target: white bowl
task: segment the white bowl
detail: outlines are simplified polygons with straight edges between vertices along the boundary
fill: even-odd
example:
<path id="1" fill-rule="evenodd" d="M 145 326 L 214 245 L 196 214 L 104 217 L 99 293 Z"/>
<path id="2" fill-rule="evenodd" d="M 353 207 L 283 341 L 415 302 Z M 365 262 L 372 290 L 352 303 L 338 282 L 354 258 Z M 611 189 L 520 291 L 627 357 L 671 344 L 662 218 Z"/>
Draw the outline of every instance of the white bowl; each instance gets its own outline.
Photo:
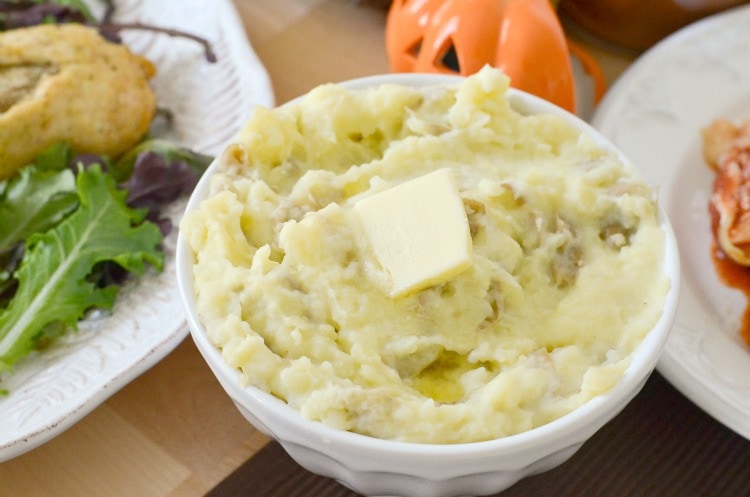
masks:
<path id="1" fill-rule="evenodd" d="M 679 256 L 672 228 L 665 214 L 660 209 L 660 223 L 667 235 L 664 270 L 671 283 L 661 318 L 634 352 L 631 364 L 613 388 L 566 415 L 549 423 L 526 432 L 490 441 L 460 444 L 423 444 L 384 440 L 334 429 L 302 417 L 300 413 L 272 395 L 251 386 L 242 386 L 239 372 L 225 364 L 219 350 L 211 344 L 197 315 L 192 283 L 193 254 L 181 235 L 177 245 L 177 277 L 192 337 L 204 358 L 241 413 L 258 429 L 278 441 L 301 466 L 315 473 L 333 478 L 362 494 L 370 496 L 440 497 L 489 495 L 510 487 L 521 478 L 548 470 L 566 461 L 592 435 L 621 411 L 640 390 L 655 367 L 669 335 L 676 310 L 679 285 Z M 617 151 L 612 144 L 582 120 L 542 99 L 510 88 L 507 94 L 514 108 L 523 114 L 552 113 L 562 116 L 574 126 L 589 133 L 605 148 Z M 341 84 L 352 89 L 395 83 L 417 87 L 455 81 L 457 77 L 420 74 L 391 74 L 357 79 Z M 218 167 L 219 158 L 210 167 L 197 186 L 187 206 L 188 211 L 195 209 L 208 193 L 208 178 Z M 618 152 L 623 162 L 629 162 Z"/>

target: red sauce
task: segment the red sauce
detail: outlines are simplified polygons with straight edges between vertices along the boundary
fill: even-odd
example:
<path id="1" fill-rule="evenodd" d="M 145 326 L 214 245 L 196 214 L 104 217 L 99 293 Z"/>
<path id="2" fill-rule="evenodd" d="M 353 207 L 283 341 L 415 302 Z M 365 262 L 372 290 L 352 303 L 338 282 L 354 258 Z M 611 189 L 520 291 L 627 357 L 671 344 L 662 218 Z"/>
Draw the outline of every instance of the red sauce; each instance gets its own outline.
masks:
<path id="1" fill-rule="evenodd" d="M 740 336 L 747 345 L 750 346 L 750 267 L 743 266 L 735 262 L 731 259 L 714 243 L 711 251 L 712 259 L 718 275 L 724 284 L 735 289 L 742 291 L 748 301 L 747 305 L 744 312 L 739 332 Z"/>

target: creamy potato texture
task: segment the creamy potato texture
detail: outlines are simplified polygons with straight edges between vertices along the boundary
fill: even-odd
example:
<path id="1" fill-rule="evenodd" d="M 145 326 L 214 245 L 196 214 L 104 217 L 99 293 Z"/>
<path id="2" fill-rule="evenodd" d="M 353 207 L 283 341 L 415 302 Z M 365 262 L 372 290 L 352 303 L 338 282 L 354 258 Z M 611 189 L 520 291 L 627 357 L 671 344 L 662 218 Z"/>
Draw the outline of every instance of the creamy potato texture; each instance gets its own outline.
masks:
<path id="1" fill-rule="evenodd" d="M 219 171 L 211 178 L 210 195 L 184 219 L 181 227 L 195 255 L 194 284 L 200 320 L 227 363 L 241 370 L 245 380 L 285 400 L 307 417 L 335 427 L 381 438 L 430 443 L 474 442 L 515 434 L 552 421 L 612 387 L 628 364 L 633 350 L 659 318 L 669 283 L 662 269 L 664 234 L 658 224 L 654 194 L 635 170 L 554 115 L 520 115 L 505 99 L 509 81 L 498 71 L 488 68 L 454 86 L 419 88 L 388 86 L 352 92 L 335 85 L 320 86 L 302 99 L 272 110 L 258 108 L 235 144 L 226 150 Z M 462 200 L 471 239 L 471 264 L 442 282 L 395 297 L 389 296 L 387 276 L 377 262 L 353 212 L 358 201 L 413 179 L 447 167 Z"/>

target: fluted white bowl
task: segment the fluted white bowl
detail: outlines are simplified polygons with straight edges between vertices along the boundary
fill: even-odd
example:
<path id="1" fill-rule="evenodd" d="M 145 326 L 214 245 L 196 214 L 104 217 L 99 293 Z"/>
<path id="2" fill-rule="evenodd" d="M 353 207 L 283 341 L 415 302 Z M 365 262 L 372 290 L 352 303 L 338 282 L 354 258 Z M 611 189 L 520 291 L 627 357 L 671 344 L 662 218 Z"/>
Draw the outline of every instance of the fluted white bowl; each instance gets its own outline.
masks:
<path id="1" fill-rule="evenodd" d="M 205 330 L 197 314 L 192 281 L 193 255 L 185 240 L 179 236 L 177 244 L 177 278 L 192 337 L 204 358 L 223 387 L 244 417 L 258 429 L 279 442 L 295 461 L 312 472 L 332 478 L 366 496 L 447 497 L 489 495 L 509 487 L 522 478 L 551 469 L 569 459 L 583 443 L 624 408 L 640 390 L 654 369 L 670 333 L 676 310 L 679 285 L 679 256 L 672 228 L 665 214 L 660 209 L 660 223 L 666 234 L 664 272 L 671 282 L 661 317 L 634 352 L 631 364 L 611 390 L 591 400 L 563 417 L 529 431 L 495 440 L 461 444 L 423 444 L 384 440 L 334 429 L 302 417 L 300 413 L 279 399 L 255 387 L 241 385 L 240 372 L 224 363 L 220 351 L 208 341 Z M 603 146 L 617 152 L 624 162 L 628 162 L 607 139 L 579 118 L 537 97 L 511 88 L 507 96 L 516 110 L 524 114 L 553 113 L 561 116 L 576 127 L 589 133 Z M 387 74 L 348 81 L 341 85 L 354 89 L 393 83 L 420 87 L 454 81 L 456 77 L 424 74 Z M 187 205 L 186 211 L 194 210 L 208 194 L 208 180 L 223 159 L 219 156 L 203 176 Z"/>

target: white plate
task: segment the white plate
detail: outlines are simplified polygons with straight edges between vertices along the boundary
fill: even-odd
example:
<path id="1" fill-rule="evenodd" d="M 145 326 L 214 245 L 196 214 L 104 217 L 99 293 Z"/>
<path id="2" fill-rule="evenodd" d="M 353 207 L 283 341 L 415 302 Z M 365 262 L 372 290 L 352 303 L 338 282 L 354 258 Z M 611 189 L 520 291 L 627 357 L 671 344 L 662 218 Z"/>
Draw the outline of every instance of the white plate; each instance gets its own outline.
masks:
<path id="1" fill-rule="evenodd" d="M 75 423 L 114 393 L 167 355 L 188 334 L 175 280 L 174 249 L 176 229 L 165 243 L 168 254 L 166 266 L 161 274 L 149 274 L 121 290 L 112 316 L 83 325 L 78 333 L 66 335 L 49 349 L 18 364 L 14 372 L 3 377 L 3 387 L 10 389 L 9 395 L 0 398 L 0 461 L 10 459 L 44 443 Z M 118 1 L 117 21 L 137 21 L 186 31 L 208 38 L 219 58 L 215 65 L 206 62 L 200 45 L 187 40 L 143 31 L 124 31 L 123 38 L 133 51 L 144 55 L 155 63 L 158 73 L 153 82 L 160 107 L 171 109 L 175 117 L 174 138 L 195 150 L 215 155 L 233 138 L 256 104 L 272 107 L 274 99 L 267 73 L 250 46 L 232 3 L 228 0 L 212 0 L 209 7 L 204 0 L 164 0 L 149 2 L 138 0 Z M 179 218 L 183 205 L 174 205 L 172 215 Z"/>
<path id="2" fill-rule="evenodd" d="M 750 7 L 742 7 L 706 19 L 682 29 L 648 51 L 634 63 L 610 90 L 593 116 L 592 123 L 630 158 L 652 184 L 658 185 L 660 198 L 676 232 L 681 253 L 683 272 L 680 302 L 674 330 L 658 369 L 674 386 L 713 417 L 744 437 L 750 439 L 750 351 L 739 338 L 738 331 L 746 302 L 742 294 L 723 285 L 718 279 L 710 255 L 711 235 L 707 204 L 714 175 L 702 161 L 700 130 L 716 118 L 725 117 L 736 121 L 750 118 L 750 28 Z"/>

